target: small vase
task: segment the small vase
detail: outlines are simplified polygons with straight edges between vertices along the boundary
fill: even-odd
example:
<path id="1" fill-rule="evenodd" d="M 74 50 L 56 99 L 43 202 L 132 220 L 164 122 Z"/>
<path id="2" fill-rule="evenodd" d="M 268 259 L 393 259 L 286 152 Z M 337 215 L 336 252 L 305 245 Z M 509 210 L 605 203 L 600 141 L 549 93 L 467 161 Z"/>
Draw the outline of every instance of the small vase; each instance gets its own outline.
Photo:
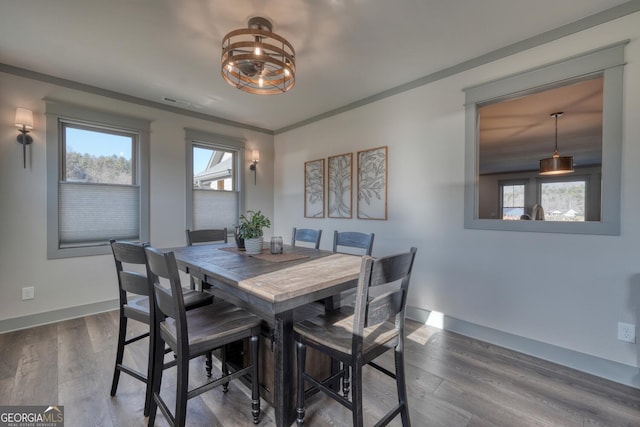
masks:
<path id="1" fill-rule="evenodd" d="M 249 254 L 255 255 L 256 254 L 260 254 L 262 251 L 263 241 L 263 237 L 261 237 L 257 238 L 245 239 L 245 245 L 246 253 Z"/>
<path id="2" fill-rule="evenodd" d="M 238 250 L 243 251 L 245 250 L 245 242 L 243 238 L 239 237 L 239 231 L 237 227 L 234 236 L 235 240 Z"/>

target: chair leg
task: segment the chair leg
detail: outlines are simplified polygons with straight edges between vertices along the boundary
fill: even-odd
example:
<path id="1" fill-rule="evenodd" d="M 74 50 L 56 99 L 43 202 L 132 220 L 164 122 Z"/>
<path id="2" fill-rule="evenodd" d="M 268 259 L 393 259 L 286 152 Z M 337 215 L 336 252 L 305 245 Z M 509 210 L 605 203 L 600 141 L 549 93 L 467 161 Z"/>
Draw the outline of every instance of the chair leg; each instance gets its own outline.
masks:
<path id="1" fill-rule="evenodd" d="M 296 344 L 298 373 L 297 377 L 298 381 L 297 386 L 297 425 L 300 426 L 304 425 L 305 411 L 305 382 L 304 378 L 306 358 L 306 345 L 303 343 L 298 341 Z"/>
<path id="2" fill-rule="evenodd" d="M 229 374 L 227 358 L 227 345 L 224 345 L 221 349 L 221 365 L 222 375 L 225 376 Z M 222 386 L 223 393 L 227 393 L 228 391 L 229 382 L 225 382 Z"/>
<path id="3" fill-rule="evenodd" d="M 362 363 L 359 359 L 351 368 L 351 383 L 352 403 L 353 427 L 363 427 L 363 401 L 362 378 Z"/>
<path id="4" fill-rule="evenodd" d="M 116 359 L 114 367 L 114 372 L 112 381 L 112 385 L 110 393 L 111 396 L 115 396 L 116 393 L 120 375 L 120 370 L 118 366 L 122 364 L 123 359 L 126 336 L 127 318 L 123 314 L 121 309 L 120 313 L 119 326 L 119 331 L 117 349 Z"/>
<path id="5" fill-rule="evenodd" d="M 176 394 L 176 407 L 174 416 L 175 418 L 175 426 L 182 427 L 185 425 L 186 421 L 187 398 L 189 375 L 189 356 L 179 349 L 177 359 L 177 371 Z"/>
<path id="6" fill-rule="evenodd" d="M 149 343 L 148 350 L 148 357 L 147 376 L 145 396 L 145 404 L 143 413 L 145 417 L 149 416 L 151 402 L 153 399 L 153 383 L 155 356 L 155 338 L 156 334 L 153 329 L 153 325 L 150 325 Z"/>
<path id="7" fill-rule="evenodd" d="M 402 427 L 411 427 L 408 405 L 404 360 L 403 343 L 400 343 L 394 352 L 395 358 L 396 380 L 397 390 L 399 402 L 401 406 L 401 411 Z"/>
<path id="8" fill-rule="evenodd" d="M 152 382 L 152 395 L 149 408 L 149 417 L 147 426 L 152 427 L 154 426 L 157 409 L 157 403 L 156 399 L 160 399 L 160 392 L 162 379 L 164 360 L 164 354 L 165 341 L 156 333 L 154 341 L 154 346 L 153 355 L 154 359 L 152 367 L 153 372 L 151 380 Z"/>
<path id="9" fill-rule="evenodd" d="M 212 353 L 211 351 L 207 352 L 205 359 L 206 357 L 205 364 L 206 375 L 209 379 L 212 375 L 212 369 L 213 365 L 212 358 Z"/>
<path id="10" fill-rule="evenodd" d="M 343 396 L 348 399 L 350 388 L 350 368 L 347 364 L 341 363 L 341 369 L 345 370 L 344 371 L 344 374 L 342 378 Z"/>
<path id="11" fill-rule="evenodd" d="M 251 382 L 252 386 L 252 407 L 253 423 L 256 424 L 259 422 L 260 412 L 260 402 L 259 379 L 259 339 L 257 335 L 250 336 L 250 354 L 252 366 Z"/>

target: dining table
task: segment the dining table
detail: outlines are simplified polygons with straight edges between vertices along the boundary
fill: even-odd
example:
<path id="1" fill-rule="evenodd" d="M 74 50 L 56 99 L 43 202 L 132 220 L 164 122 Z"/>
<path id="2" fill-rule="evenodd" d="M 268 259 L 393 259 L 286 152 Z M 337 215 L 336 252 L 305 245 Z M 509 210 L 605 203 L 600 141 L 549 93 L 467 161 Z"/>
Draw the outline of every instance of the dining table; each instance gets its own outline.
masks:
<path id="1" fill-rule="evenodd" d="M 216 296 L 238 305 L 262 318 L 270 326 L 273 351 L 273 390 L 272 399 L 277 427 L 288 426 L 295 420 L 295 395 L 293 375 L 295 369 L 293 324 L 296 311 L 318 301 L 330 301 L 342 292 L 356 287 L 363 257 L 304 247 L 285 245 L 282 253 L 272 255 L 266 247 L 260 254 L 249 255 L 232 244 L 219 243 L 169 248 L 164 250 L 173 252 L 179 269 L 204 282 Z"/>

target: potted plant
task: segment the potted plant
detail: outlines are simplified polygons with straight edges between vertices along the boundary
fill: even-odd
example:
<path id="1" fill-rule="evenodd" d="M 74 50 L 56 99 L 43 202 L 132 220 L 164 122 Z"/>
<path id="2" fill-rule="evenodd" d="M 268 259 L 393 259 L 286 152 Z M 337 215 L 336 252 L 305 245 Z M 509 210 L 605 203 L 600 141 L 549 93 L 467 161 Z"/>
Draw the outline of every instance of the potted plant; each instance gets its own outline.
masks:
<path id="1" fill-rule="evenodd" d="M 248 211 L 246 216 L 242 215 L 240 216 L 239 231 L 238 236 L 244 240 L 246 252 L 249 254 L 258 254 L 262 251 L 263 241 L 263 228 L 269 228 L 271 224 L 269 219 L 259 211 Z"/>

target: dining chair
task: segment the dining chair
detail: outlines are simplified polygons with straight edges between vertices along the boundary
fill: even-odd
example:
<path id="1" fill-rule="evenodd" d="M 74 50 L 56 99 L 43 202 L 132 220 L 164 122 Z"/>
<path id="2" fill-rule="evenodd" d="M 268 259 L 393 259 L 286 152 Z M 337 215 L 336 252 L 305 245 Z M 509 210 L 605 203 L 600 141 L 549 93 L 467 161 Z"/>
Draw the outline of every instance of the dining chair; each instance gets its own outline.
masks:
<path id="1" fill-rule="evenodd" d="M 153 427 L 158 407 L 171 426 L 184 426 L 186 419 L 187 400 L 221 385 L 226 393 L 230 380 L 248 375 L 251 379 L 251 399 L 253 423 L 259 423 L 260 409 L 258 362 L 259 335 L 262 321 L 256 316 L 234 305 L 216 298 L 211 305 L 186 311 L 181 291 L 180 279 L 174 254 L 170 252 L 163 253 L 152 247 L 146 247 L 145 251 L 154 288 L 154 327 L 158 334 L 155 344 L 153 370 L 153 399 L 151 403 L 148 425 Z M 189 390 L 189 360 L 217 349 L 224 351 L 227 344 L 243 341 L 249 339 L 250 365 L 231 371 L 223 352 L 221 376 Z M 177 367 L 175 406 L 173 415 L 160 394 L 163 370 L 173 366 Z M 162 349 L 166 343 L 177 355 L 174 361 L 164 364 Z M 168 282 L 168 287 L 162 286 L 161 282 Z"/>
<path id="2" fill-rule="evenodd" d="M 192 246 L 193 244 L 206 243 L 228 243 L 227 227 L 222 229 L 207 229 L 193 230 L 187 229 L 185 230 L 186 236 L 187 246 Z M 198 280 L 192 276 L 190 278 L 190 285 L 191 289 L 202 288 L 207 286 L 209 284 L 202 283 L 198 286 Z"/>
<path id="3" fill-rule="evenodd" d="M 396 380 L 398 403 L 385 414 L 376 425 L 386 425 L 400 413 L 403 427 L 410 426 L 406 386 L 404 356 L 405 310 L 411 273 L 417 249 L 412 247 L 409 252 L 377 258 L 363 257 L 358 281 L 355 307 L 343 307 L 294 324 L 294 337 L 296 342 L 298 374 L 297 395 L 297 425 L 303 425 L 305 417 L 305 382 L 312 385 L 306 393 L 312 393 L 319 389 L 352 411 L 353 427 L 363 427 L 363 367 L 367 364 Z M 342 370 L 327 378 L 318 380 L 305 371 L 305 364 L 307 347 L 320 351 L 341 362 Z M 395 356 L 395 373 L 377 364 L 374 360 L 392 348 Z M 337 378 L 343 378 L 343 396 L 331 388 Z M 371 289 L 379 286 L 384 286 L 384 293 L 372 297 Z M 351 399 L 349 399 L 349 380 L 351 384 Z"/>
<path id="4" fill-rule="evenodd" d="M 334 233 L 333 252 L 339 252 L 339 247 L 346 247 L 360 249 L 364 249 L 364 255 L 368 255 L 371 256 L 375 234 L 373 233 L 349 232 L 339 232 L 335 229 Z"/>
<path id="5" fill-rule="evenodd" d="M 208 243 L 221 242 L 228 243 L 227 227 L 223 229 L 207 229 L 193 230 L 187 229 L 186 231 L 187 245 L 190 246 L 197 243 Z"/>
<path id="6" fill-rule="evenodd" d="M 314 244 L 314 249 L 319 249 L 322 232 L 322 230 L 308 229 L 298 229 L 294 227 L 292 231 L 292 235 L 291 246 L 296 246 L 296 242 L 303 242 L 310 243 Z"/>
<path id="7" fill-rule="evenodd" d="M 342 252 L 352 254 L 359 254 L 371 256 L 375 234 L 373 233 L 351 232 L 339 232 L 335 229 L 334 233 L 333 248 L 333 253 Z M 351 289 L 324 300 L 325 306 L 330 309 L 338 307 L 345 303 L 351 305 L 355 294 L 355 290 Z M 346 250 L 343 248 L 349 248 L 352 250 Z"/>
<path id="8" fill-rule="evenodd" d="M 119 328 L 116 358 L 110 396 L 115 396 L 117 389 L 121 371 L 141 381 L 146 384 L 144 415 L 148 416 L 151 399 L 152 370 L 154 342 L 155 336 L 152 329 L 151 290 L 148 280 L 150 274 L 144 250 L 145 244 L 123 241 L 109 240 L 114 258 L 118 281 L 119 301 Z M 132 367 L 123 364 L 125 346 L 138 341 L 149 336 L 147 372 L 142 373 Z M 202 293 L 184 289 L 184 297 L 185 305 L 189 309 L 211 304 L 213 296 Z M 127 339 L 127 325 L 129 318 L 149 326 L 145 332 Z M 145 273 L 140 273 L 143 265 Z M 208 367 L 211 362 L 210 358 L 207 362 Z"/>

